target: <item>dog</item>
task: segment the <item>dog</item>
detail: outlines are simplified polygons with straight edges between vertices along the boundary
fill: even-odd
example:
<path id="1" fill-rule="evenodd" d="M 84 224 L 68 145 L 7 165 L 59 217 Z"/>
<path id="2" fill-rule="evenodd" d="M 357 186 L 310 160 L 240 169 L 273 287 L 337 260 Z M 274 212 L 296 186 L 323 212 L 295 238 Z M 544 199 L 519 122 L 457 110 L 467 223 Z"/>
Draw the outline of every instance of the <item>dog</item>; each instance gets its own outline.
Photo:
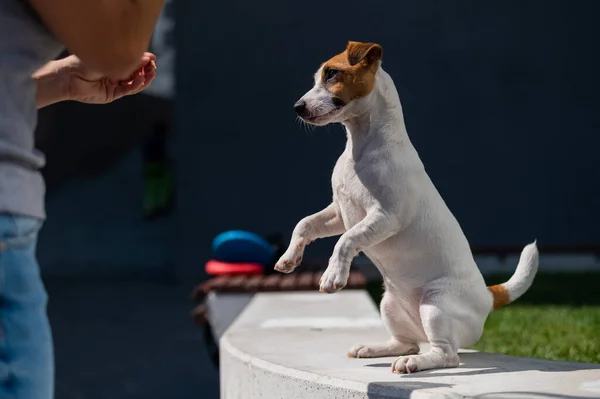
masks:
<path id="1" fill-rule="evenodd" d="M 524 247 L 514 275 L 505 283 L 487 287 L 472 255 L 468 241 L 459 224 L 433 184 L 407 134 L 400 100 L 392 78 L 381 67 L 383 48 L 379 44 L 349 41 L 344 51 L 321 65 L 314 76 L 314 86 L 293 105 L 297 115 L 306 123 L 317 126 L 340 122 L 347 132 L 347 143 L 334 168 L 332 178 L 333 202 L 324 209 L 301 220 L 294 228 L 289 247 L 275 265 L 275 270 L 289 274 L 301 263 L 306 246 L 316 239 L 340 235 L 320 282 L 320 291 L 334 294 L 346 285 L 352 260 L 361 251 L 378 267 L 383 278 L 385 290 L 380 306 L 382 320 L 391 337 L 387 342 L 358 344 L 349 349 L 348 356 L 358 358 L 397 356 L 391 367 L 394 373 L 409 373 L 438 368 L 457 367 L 459 363 L 458 349 L 475 344 L 481 337 L 486 319 L 490 312 L 519 298 L 531 286 L 538 267 L 539 257 L 536 240 Z M 430 342 L 430 350 L 419 354 L 421 342 Z"/>

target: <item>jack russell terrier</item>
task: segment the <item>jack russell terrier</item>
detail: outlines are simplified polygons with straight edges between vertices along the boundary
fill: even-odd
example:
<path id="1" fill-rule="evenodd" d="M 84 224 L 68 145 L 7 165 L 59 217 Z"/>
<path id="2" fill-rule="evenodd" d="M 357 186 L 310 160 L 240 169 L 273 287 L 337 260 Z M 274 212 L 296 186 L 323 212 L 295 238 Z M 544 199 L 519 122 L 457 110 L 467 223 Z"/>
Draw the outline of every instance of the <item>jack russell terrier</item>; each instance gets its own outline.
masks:
<path id="1" fill-rule="evenodd" d="M 314 77 L 314 86 L 293 107 L 303 121 L 318 126 L 334 123 L 342 123 L 347 133 L 347 144 L 336 164 L 332 176 L 333 202 L 324 209 L 301 220 L 294 229 L 289 247 L 276 264 L 274 269 L 289 274 L 300 264 L 306 246 L 316 239 L 340 235 L 320 283 L 320 291 L 331 293 L 341 290 L 346 285 L 352 260 L 360 251 L 364 252 L 377 267 L 383 276 L 385 291 L 380 307 L 382 320 L 391 337 L 387 342 L 354 345 L 347 355 L 356 358 L 399 356 L 391 365 L 394 373 L 412 373 L 422 370 L 459 366 L 458 348 L 471 346 L 480 339 L 486 318 L 491 311 L 520 297 L 531 285 L 538 268 L 538 251 L 535 241 L 524 248 L 514 275 L 505 283 L 487 287 L 472 255 L 469 244 L 460 226 L 433 184 L 407 134 L 401 104 L 392 78 L 381 68 L 382 48 L 379 44 L 350 41 L 345 50 L 321 65 Z M 419 354 L 420 342 L 430 342 L 430 350 Z"/>

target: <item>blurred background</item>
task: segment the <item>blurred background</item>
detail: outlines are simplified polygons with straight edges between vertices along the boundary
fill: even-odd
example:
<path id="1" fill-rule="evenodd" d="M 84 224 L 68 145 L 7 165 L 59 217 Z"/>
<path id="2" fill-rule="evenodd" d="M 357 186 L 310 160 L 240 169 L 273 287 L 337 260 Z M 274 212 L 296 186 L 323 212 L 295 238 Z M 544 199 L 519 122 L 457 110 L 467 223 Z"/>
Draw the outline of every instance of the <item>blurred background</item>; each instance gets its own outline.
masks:
<path id="1" fill-rule="evenodd" d="M 204 269 L 213 236 L 227 229 L 244 229 L 263 235 L 279 232 L 288 238 L 298 219 L 323 208 L 331 199 L 330 174 L 346 140 L 338 125 L 306 131 L 297 122 L 291 105 L 312 86 L 312 75 L 321 62 L 344 50 L 347 40 L 378 42 L 384 48 L 384 68 L 394 79 L 402 101 L 408 132 L 432 179 L 467 234 L 484 272 L 499 275 L 513 271 L 519 250 L 537 237 L 542 254 L 540 285 L 513 315 L 501 313 L 491 323 L 518 316 L 535 323 L 557 310 L 547 329 L 558 333 L 542 343 L 526 344 L 536 337 L 522 337 L 519 355 L 600 362 L 600 344 L 590 333 L 600 327 L 599 263 L 596 256 L 600 246 L 600 181 L 597 164 L 600 126 L 597 40 L 600 28 L 595 22 L 600 3 L 593 0 L 396 1 L 346 1 L 344 5 L 310 0 L 299 2 L 226 0 L 217 2 L 169 0 L 157 27 L 151 49 L 158 57 L 158 78 L 146 92 L 103 107 L 64 102 L 41 110 L 37 135 L 39 148 L 47 154 L 47 221 L 40 237 L 38 253 L 50 294 L 50 312 L 56 341 L 58 398 L 218 398 L 218 372 L 208 358 L 201 334 L 189 321 L 191 287 L 207 278 Z M 327 258 L 335 240 L 322 240 L 309 247 L 307 257 Z M 570 333 L 568 315 L 585 322 L 561 349 L 550 345 Z M 482 349 L 513 353 L 516 349 L 494 340 L 482 343 Z"/>

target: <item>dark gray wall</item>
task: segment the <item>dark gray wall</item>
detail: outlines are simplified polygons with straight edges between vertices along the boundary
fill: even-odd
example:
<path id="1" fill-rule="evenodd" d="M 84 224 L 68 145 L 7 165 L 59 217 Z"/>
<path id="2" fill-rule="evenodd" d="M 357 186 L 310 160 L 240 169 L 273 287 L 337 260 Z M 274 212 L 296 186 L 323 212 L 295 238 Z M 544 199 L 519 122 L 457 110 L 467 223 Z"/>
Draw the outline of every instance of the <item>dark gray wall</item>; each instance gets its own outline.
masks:
<path id="1" fill-rule="evenodd" d="M 175 148 L 179 172 L 178 213 L 177 220 L 179 265 L 184 269 L 195 268 L 207 255 L 212 236 L 227 228 L 244 228 L 263 233 L 279 230 L 289 233 L 298 219 L 327 205 L 330 200 L 329 174 L 344 145 L 344 135 L 338 127 L 305 132 L 295 121 L 292 105 L 311 85 L 311 77 L 320 62 L 343 50 L 347 40 L 374 41 L 384 45 L 384 67 L 396 81 L 404 107 L 409 133 L 434 181 L 474 245 L 522 245 L 536 236 L 543 245 L 599 244 L 600 238 L 600 182 L 597 164 L 600 125 L 597 72 L 600 68 L 597 49 L 599 2 L 591 0 L 487 1 L 361 1 L 329 2 L 306 0 L 301 2 L 224 0 L 216 2 L 176 1 L 178 58 L 177 134 Z M 327 255 L 331 241 L 311 248 L 310 255 Z"/>
<path id="2" fill-rule="evenodd" d="M 174 217 L 150 221 L 143 220 L 143 178 L 141 141 L 153 128 L 154 121 L 168 119 L 169 105 L 149 97 L 140 95 L 123 99 L 109 105 L 97 106 L 75 103 L 62 103 L 43 109 L 40 114 L 36 145 L 47 155 L 47 165 L 43 171 L 47 186 L 46 206 L 48 216 L 40 235 L 38 254 L 42 271 L 47 275 L 107 275 L 166 276 L 173 272 Z"/>

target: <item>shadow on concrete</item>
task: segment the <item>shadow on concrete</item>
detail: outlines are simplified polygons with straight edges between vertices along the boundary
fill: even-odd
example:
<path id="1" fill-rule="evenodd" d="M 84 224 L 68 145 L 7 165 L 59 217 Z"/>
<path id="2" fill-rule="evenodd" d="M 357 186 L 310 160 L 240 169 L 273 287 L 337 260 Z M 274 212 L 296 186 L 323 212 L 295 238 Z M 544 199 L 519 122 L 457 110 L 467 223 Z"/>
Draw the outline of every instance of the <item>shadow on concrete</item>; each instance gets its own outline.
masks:
<path id="1" fill-rule="evenodd" d="M 499 354 L 493 354 L 482 352 L 460 353 L 461 364 L 451 372 L 445 372 L 441 370 L 431 370 L 421 371 L 410 375 L 411 381 L 402 382 L 402 376 L 399 376 L 399 382 L 391 384 L 387 382 L 383 383 L 374 382 L 369 385 L 369 398 L 386 398 L 381 393 L 381 387 L 391 386 L 402 391 L 410 391 L 440 387 L 451 387 L 453 385 L 424 382 L 428 379 L 433 379 L 445 377 L 479 376 L 487 374 L 503 374 L 527 371 L 556 372 L 567 372 L 583 370 L 600 370 L 600 364 L 584 364 L 560 361 L 552 362 L 549 368 L 549 361 L 533 359 L 527 362 L 512 362 L 513 357 Z M 477 396 L 483 398 L 551 398 L 582 399 L 585 397 L 559 395 L 536 392 L 506 392 L 505 391 Z M 391 368 L 391 362 L 377 362 L 365 365 L 365 367 Z M 447 396 L 443 395 L 435 397 L 450 398 L 463 398 L 464 396 L 457 393 L 456 396 L 451 395 Z M 415 383 L 413 379 L 421 379 L 423 383 Z M 494 364 L 498 366 L 489 366 Z"/>
<path id="2" fill-rule="evenodd" d="M 536 371 L 559 372 L 585 370 L 596 369 L 600 370 L 600 364 L 593 364 L 585 363 L 583 364 L 574 362 L 556 361 L 551 361 L 539 359 L 528 359 L 527 366 L 523 366 L 523 362 L 513 362 L 509 360 L 516 357 L 499 354 L 495 354 L 483 352 L 470 352 L 466 353 L 460 353 L 460 364 L 458 368 L 453 370 L 470 369 L 465 371 L 451 372 L 444 373 L 439 370 L 427 370 L 411 374 L 409 378 L 430 378 L 488 374 L 516 372 L 538 370 Z M 387 362 L 381 362 L 365 365 L 365 367 L 372 367 L 391 368 L 391 363 Z M 510 369 L 501 366 L 495 367 L 490 367 L 490 364 L 498 364 L 499 359 L 502 365 L 510 364 Z M 552 362 L 552 368 L 548 369 L 548 362 Z"/>
<path id="3" fill-rule="evenodd" d="M 369 399 L 381 399 L 394 398 L 399 399 L 410 398 L 414 391 L 428 389 L 444 387 L 451 387 L 451 384 L 415 383 L 414 382 L 406 383 L 400 381 L 396 383 L 381 383 L 375 382 L 370 384 L 367 393 Z M 557 398 L 564 399 L 589 399 L 589 397 L 566 395 L 561 395 L 529 391 L 519 391 L 517 392 L 494 392 L 486 394 L 472 396 L 468 396 L 470 398 L 493 399 L 550 399 Z M 432 393 L 430 397 L 438 399 L 465 399 L 466 396 L 458 393 Z M 388 389 L 393 388 L 393 395 Z"/>
<path id="4" fill-rule="evenodd" d="M 424 382 L 404 382 L 401 381 L 397 382 L 374 382 L 369 384 L 367 391 L 368 398 L 374 399 L 395 398 L 410 398 L 413 391 L 437 388 L 449 388 L 453 386 L 451 384 L 447 384 Z M 436 398 L 446 399 L 465 398 L 462 395 L 448 396 L 442 394 L 440 395 L 436 395 Z"/>
<path id="5" fill-rule="evenodd" d="M 589 399 L 589 397 L 585 397 L 568 395 L 561 395 L 528 391 L 521 392 L 496 392 L 477 396 L 478 398 L 493 399 L 550 399 L 554 398 L 565 399 Z"/>

